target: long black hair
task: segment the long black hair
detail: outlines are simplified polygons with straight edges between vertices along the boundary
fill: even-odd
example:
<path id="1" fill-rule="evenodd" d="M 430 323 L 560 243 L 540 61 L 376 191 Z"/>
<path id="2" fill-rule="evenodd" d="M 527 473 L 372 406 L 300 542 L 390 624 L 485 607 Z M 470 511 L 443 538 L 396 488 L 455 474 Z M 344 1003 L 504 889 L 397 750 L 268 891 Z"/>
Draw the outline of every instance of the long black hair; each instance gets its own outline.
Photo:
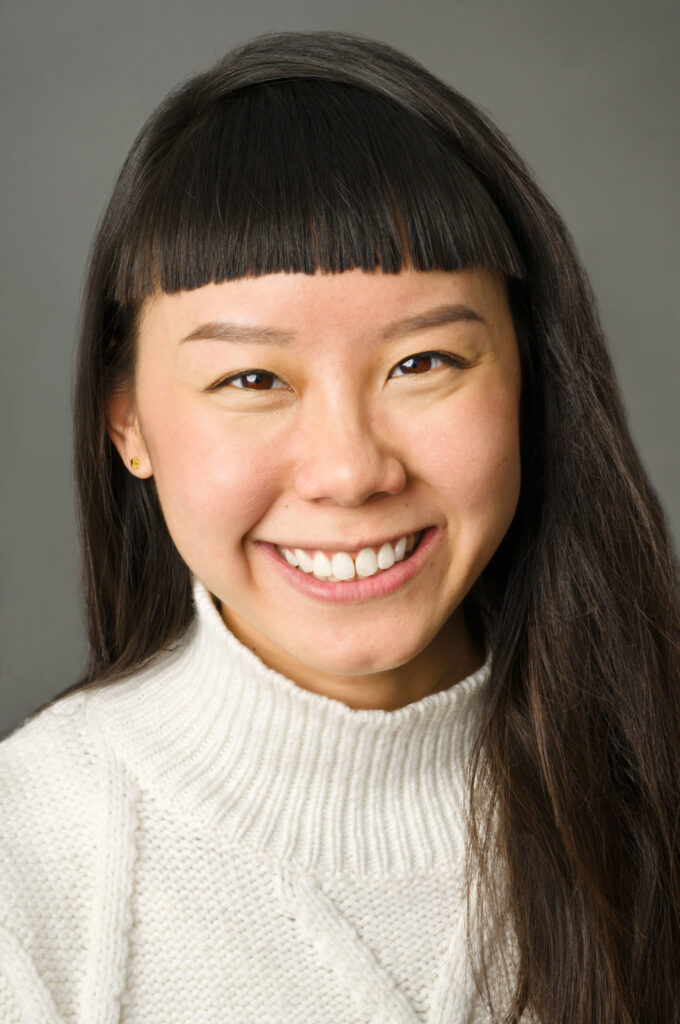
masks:
<path id="1" fill-rule="evenodd" d="M 95 237 L 86 286 L 75 393 L 75 463 L 90 660 L 85 676 L 66 691 L 104 685 L 133 670 L 181 638 L 193 615 L 190 574 L 168 534 L 152 477 L 138 480 L 126 470 L 106 431 L 106 407 L 111 395 L 134 384 L 137 319 L 146 296 L 277 271 L 440 269 L 495 266 L 506 280 L 521 359 L 521 493 L 514 520 L 495 554 L 464 600 L 465 616 L 494 654 L 468 777 L 468 898 L 476 907 L 468 937 L 477 978 L 493 1020 L 517 1021 L 526 1008 L 543 1024 L 633 1024 L 680 1020 L 680 880 L 678 872 L 678 795 L 680 791 L 680 622 L 677 563 L 664 514 L 631 439 L 592 291 L 565 225 L 509 142 L 471 101 L 384 43 L 322 31 L 255 38 L 176 90 L 153 113 L 134 142 Z M 481 938 L 498 921 L 493 951 Z"/>

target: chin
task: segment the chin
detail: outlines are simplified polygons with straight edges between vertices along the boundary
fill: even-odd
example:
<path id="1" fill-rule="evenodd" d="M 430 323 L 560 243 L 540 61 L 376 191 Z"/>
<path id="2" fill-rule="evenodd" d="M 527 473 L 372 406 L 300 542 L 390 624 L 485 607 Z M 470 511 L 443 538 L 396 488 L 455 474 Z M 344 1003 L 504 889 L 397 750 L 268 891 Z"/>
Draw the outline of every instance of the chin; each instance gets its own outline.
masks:
<path id="1" fill-rule="evenodd" d="M 330 675 L 349 676 L 368 675 L 391 671 L 413 660 L 420 652 L 422 648 L 417 645 L 402 647 L 396 652 L 393 645 L 385 644 L 381 649 L 374 645 L 363 646 L 359 643 L 354 645 L 351 649 L 334 651 L 330 657 L 328 647 L 314 651 L 307 649 L 295 656 L 301 661 L 320 671 Z"/>

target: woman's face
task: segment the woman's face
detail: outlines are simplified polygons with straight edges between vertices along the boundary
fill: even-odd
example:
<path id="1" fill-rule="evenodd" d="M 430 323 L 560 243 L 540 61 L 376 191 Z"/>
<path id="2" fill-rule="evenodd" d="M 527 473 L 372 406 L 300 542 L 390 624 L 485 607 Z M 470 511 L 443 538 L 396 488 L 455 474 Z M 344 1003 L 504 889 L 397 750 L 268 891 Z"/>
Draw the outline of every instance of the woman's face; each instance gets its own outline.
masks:
<path id="1" fill-rule="evenodd" d="M 452 273 L 407 270 L 395 275 L 357 270 L 336 274 L 271 274 L 152 297 L 142 310 L 134 394 L 116 398 L 109 405 L 109 433 L 128 466 L 134 454 L 141 460 L 136 476 L 153 476 L 169 531 L 188 568 L 219 598 L 225 624 L 267 664 L 305 687 L 356 707 L 396 708 L 462 679 L 481 664 L 484 656 L 466 630 L 461 603 L 499 545 L 514 516 L 520 489 L 519 421 L 520 361 L 503 279 L 493 271 L 476 269 Z M 327 575 L 329 565 L 314 552 L 323 551 L 335 576 L 354 573 L 353 580 L 329 581 L 289 564 L 277 549 L 289 549 L 290 559 Z M 371 547 L 377 556 L 385 542 L 391 542 L 396 564 L 373 572 L 375 560 L 366 550 L 358 561 L 350 556 Z M 412 555 L 397 540 L 426 530 Z M 380 565 L 390 562 L 390 551 L 384 547 Z"/>

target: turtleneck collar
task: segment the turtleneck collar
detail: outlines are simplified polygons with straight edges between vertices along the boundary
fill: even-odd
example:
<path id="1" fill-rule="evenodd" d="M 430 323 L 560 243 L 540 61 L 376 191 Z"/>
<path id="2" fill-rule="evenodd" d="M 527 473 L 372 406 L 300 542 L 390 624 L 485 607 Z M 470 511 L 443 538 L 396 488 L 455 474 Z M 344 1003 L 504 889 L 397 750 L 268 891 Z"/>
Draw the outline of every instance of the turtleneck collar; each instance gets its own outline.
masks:
<path id="1" fill-rule="evenodd" d="M 315 871 L 384 875 L 405 874 L 448 866 L 463 855 L 462 817 L 467 756 L 478 693 L 488 677 L 490 661 L 463 681 L 395 710 L 356 709 L 305 689 L 267 666 L 226 627 L 206 587 L 194 576 L 193 593 L 196 614 L 181 643 L 129 677 L 96 690 L 89 695 L 88 722 L 101 729 L 142 789 L 172 808 L 172 816 L 185 815 L 238 842 Z"/>

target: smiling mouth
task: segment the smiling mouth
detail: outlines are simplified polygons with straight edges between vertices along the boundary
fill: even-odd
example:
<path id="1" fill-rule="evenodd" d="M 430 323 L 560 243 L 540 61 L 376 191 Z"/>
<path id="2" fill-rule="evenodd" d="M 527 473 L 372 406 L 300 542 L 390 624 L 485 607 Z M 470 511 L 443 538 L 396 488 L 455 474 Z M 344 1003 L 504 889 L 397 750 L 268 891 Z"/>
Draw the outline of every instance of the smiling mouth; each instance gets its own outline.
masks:
<path id="1" fill-rule="evenodd" d="M 276 545 L 276 551 L 292 567 L 326 582 L 341 583 L 381 574 L 391 568 L 396 562 L 408 560 L 419 545 L 425 532 L 424 530 L 401 537 L 393 543 L 387 541 L 379 547 L 367 547 L 359 550 L 354 557 L 347 552 L 339 551 L 334 553 L 318 550 L 296 548 L 292 549 Z"/>

